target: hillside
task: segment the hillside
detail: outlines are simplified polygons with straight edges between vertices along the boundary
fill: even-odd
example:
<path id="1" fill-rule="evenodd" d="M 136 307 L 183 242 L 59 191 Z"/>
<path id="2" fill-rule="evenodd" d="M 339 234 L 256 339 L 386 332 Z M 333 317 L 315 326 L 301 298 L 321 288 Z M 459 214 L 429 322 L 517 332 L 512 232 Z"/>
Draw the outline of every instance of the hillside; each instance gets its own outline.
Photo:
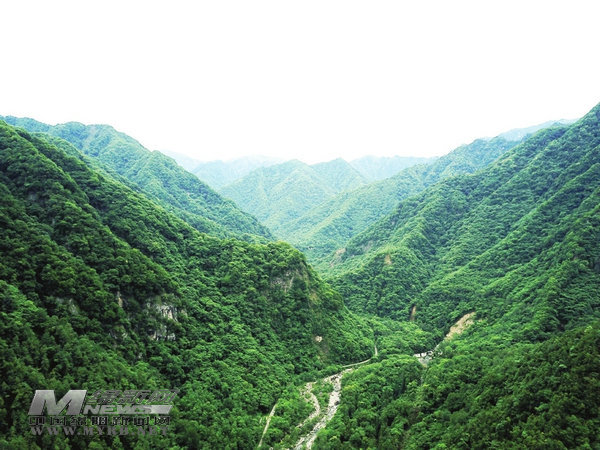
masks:
<path id="1" fill-rule="evenodd" d="M 402 201 L 393 213 L 353 239 L 331 262 L 336 286 L 341 289 L 349 305 L 355 309 L 403 319 L 408 318 L 410 306 L 417 305 L 417 317 L 427 327 L 439 326 L 462 310 L 481 307 L 497 316 L 508 305 L 505 300 L 547 302 L 548 312 L 542 317 L 533 317 L 524 312 L 521 320 L 553 320 L 546 325 L 556 329 L 567 326 L 571 319 L 568 311 L 558 306 L 580 289 L 588 293 L 598 281 L 598 247 L 593 244 L 597 229 L 600 158 L 600 106 L 573 125 L 544 130 L 508 152 L 487 168 L 473 175 L 452 178 L 437 184 L 418 195 Z M 596 300 L 591 297 L 579 305 L 571 304 L 567 310 L 594 309 Z"/>
<path id="2" fill-rule="evenodd" d="M 525 343 L 507 333 L 506 325 L 491 327 L 488 321 L 477 324 L 465 338 L 458 338 L 443 347 L 425 370 L 414 358 L 403 354 L 399 347 L 388 347 L 380 361 L 361 367 L 344 377 L 339 408 L 331 423 L 318 435 L 313 449 L 346 448 L 467 448 L 478 449 L 501 448 L 594 448 L 600 444 L 600 417 L 597 406 L 600 399 L 600 321 L 555 335 L 545 342 Z M 399 332 L 394 338 L 400 344 L 404 339 Z"/>
<path id="3" fill-rule="evenodd" d="M 284 163 L 257 169 L 238 181 L 219 190 L 223 196 L 231 199 L 247 212 L 254 215 L 278 237 L 286 237 L 288 224 L 299 217 L 311 208 L 321 203 L 342 191 L 352 189 L 365 184 L 364 178 L 344 160 L 337 159 L 331 161 L 310 166 L 297 160 L 288 161 Z"/>
<path id="4" fill-rule="evenodd" d="M 40 132 L 66 140 L 87 156 L 91 158 L 108 171 L 122 176 L 155 201 L 187 222 L 199 231 L 222 237 L 243 237 L 249 240 L 271 237 L 269 231 L 253 217 L 243 212 L 233 203 L 224 199 L 207 185 L 175 163 L 172 159 L 156 151 L 151 152 L 134 139 L 107 125 L 85 125 L 74 122 L 51 126 L 26 118 L 0 117 L 12 125 L 22 127 L 31 132 Z"/>
<path id="5" fill-rule="evenodd" d="M 435 161 L 436 158 L 414 157 L 403 157 L 399 156 L 387 157 L 366 156 L 350 161 L 350 164 L 362 175 L 369 181 L 376 181 L 385 179 L 395 175 L 404 169 L 420 164 L 429 164 Z"/>
<path id="6" fill-rule="evenodd" d="M 323 179 L 323 184 L 327 187 L 334 193 L 352 190 L 359 186 L 364 185 L 366 181 L 364 177 L 347 162 L 340 158 L 333 160 L 314 164 L 309 167 Z"/>
<path id="7" fill-rule="evenodd" d="M 217 190 L 234 182 L 244 177 L 254 170 L 263 167 L 268 167 L 283 162 L 281 160 L 264 156 L 249 156 L 227 161 L 222 161 L 218 160 L 206 162 L 198 162 L 189 170 L 212 187 Z"/>
<path id="8" fill-rule="evenodd" d="M 449 178 L 402 202 L 393 213 L 353 239 L 333 260 L 334 283 L 353 310 L 377 315 L 371 318 L 381 360 L 353 371 L 344 381 L 338 413 L 317 439 L 314 448 L 594 448 L 600 445 L 600 293 L 600 104 L 574 125 L 543 130 L 503 155 L 499 160 L 475 174 Z M 407 354 L 414 345 L 415 336 L 424 331 L 419 340 L 425 344 L 417 353 L 430 351 L 432 358 L 426 367 Z M 441 342 L 453 322 L 468 316 L 473 322 L 463 334 Z"/>
<path id="9" fill-rule="evenodd" d="M 517 141 L 521 140 L 528 135 L 533 134 L 543 129 L 548 128 L 553 126 L 568 125 L 574 124 L 575 120 L 571 120 L 561 119 L 562 120 L 551 121 L 547 121 L 543 123 L 537 125 L 521 128 L 513 129 L 502 133 L 498 136 L 508 140 Z"/>
<path id="10" fill-rule="evenodd" d="M 304 252 L 320 270 L 327 271 L 329 264 L 325 259 L 333 252 L 343 247 L 346 242 L 369 226 L 390 213 L 400 200 L 418 193 L 441 180 L 461 174 L 472 173 L 490 163 L 518 143 L 500 138 L 490 140 L 480 139 L 456 149 L 428 165 L 418 165 L 405 169 L 393 177 L 366 185 L 351 191 L 342 192 L 307 211 L 302 216 L 291 222 L 279 231 L 279 236 L 291 243 Z"/>
<path id="11" fill-rule="evenodd" d="M 354 235 L 339 251 L 321 260 L 329 282 L 323 281 L 298 250 L 283 242 L 251 242 L 203 234 L 155 200 L 151 189 L 138 184 L 62 139 L 37 130 L 32 134 L 0 122 L 0 329 L 1 370 L 7 382 L 0 387 L 0 446 L 8 448 L 255 448 L 262 439 L 264 447 L 283 448 L 315 438 L 313 448 L 594 448 L 600 445 L 600 168 L 600 104 L 575 124 L 544 129 L 518 143 L 499 138 L 477 140 L 426 166 L 413 166 L 394 177 L 396 201 L 382 217 Z M 168 435 L 55 436 L 30 432 L 27 413 L 33 391 L 42 388 L 64 392 L 70 389 L 180 389 Z M 278 166 L 268 177 L 262 168 L 251 173 L 267 200 L 267 193 L 284 208 L 284 197 L 295 190 L 298 202 L 346 187 L 356 172 L 341 160 L 310 167 L 295 160 Z"/>
<path id="12" fill-rule="evenodd" d="M 195 167 L 201 162 L 194 158 L 181 153 L 168 150 L 161 149 L 160 151 L 167 156 L 175 160 L 177 163 L 179 165 L 191 173 Z"/>
<path id="13" fill-rule="evenodd" d="M 224 437 L 232 447 L 249 448 L 256 446 L 262 429 L 260 421 L 289 382 L 332 364 L 351 362 L 369 357 L 372 347 L 368 329 L 345 309 L 340 296 L 323 283 L 307 264 L 301 254 L 284 243 L 253 244 L 232 239 L 222 240 L 203 234 L 146 197 L 46 141 L 0 122 L 0 253 L 0 289 L 2 298 L 0 347 L 3 378 L 0 408 L 0 443 L 7 448 L 87 447 L 92 439 L 103 447 L 115 448 L 192 446 L 221 447 Z M 27 414 L 33 391 L 42 388 L 64 392 L 69 389 L 180 389 L 171 430 L 167 436 L 34 436 L 29 431 Z"/>

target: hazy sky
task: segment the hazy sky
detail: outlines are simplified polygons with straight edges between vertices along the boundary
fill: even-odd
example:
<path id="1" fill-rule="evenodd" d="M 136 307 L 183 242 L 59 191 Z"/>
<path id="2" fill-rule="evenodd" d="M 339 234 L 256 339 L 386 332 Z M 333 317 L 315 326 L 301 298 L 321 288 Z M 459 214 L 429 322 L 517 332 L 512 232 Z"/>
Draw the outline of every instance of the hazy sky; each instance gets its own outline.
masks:
<path id="1" fill-rule="evenodd" d="M 180 152 L 203 160 L 232 158 L 246 154 L 264 154 L 313 162 L 341 156 L 350 159 L 362 155 L 439 155 L 473 139 L 554 119 L 580 117 L 600 101 L 599 17 L 600 2 L 504 1 L 285 1 L 87 1 L 20 1 L 2 2 L 0 93 L 0 114 L 32 117 L 50 124 L 74 120 L 86 123 L 107 123 L 139 140 L 147 148 Z"/>

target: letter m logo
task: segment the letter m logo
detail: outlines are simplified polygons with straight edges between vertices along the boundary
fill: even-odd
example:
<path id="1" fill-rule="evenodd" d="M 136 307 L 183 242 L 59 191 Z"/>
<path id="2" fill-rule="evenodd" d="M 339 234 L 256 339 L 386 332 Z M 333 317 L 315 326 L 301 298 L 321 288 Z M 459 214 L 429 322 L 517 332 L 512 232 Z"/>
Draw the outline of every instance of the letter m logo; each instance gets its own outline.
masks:
<path id="1" fill-rule="evenodd" d="M 66 415 L 76 415 L 80 414 L 87 391 L 85 390 L 69 390 L 60 400 L 57 405 L 55 397 L 54 390 L 36 390 L 35 394 L 30 407 L 28 415 L 42 415 L 45 406 L 49 415 L 58 415 L 62 413 L 65 408 L 67 408 Z"/>

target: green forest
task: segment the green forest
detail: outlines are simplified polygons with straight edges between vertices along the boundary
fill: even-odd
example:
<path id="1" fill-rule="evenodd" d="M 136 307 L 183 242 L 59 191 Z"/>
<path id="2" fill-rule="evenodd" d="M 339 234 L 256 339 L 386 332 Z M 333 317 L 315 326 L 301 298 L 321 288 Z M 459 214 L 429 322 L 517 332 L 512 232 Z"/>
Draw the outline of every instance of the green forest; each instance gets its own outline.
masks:
<path id="1" fill-rule="evenodd" d="M 54 126 L 50 126 L 31 119 L 23 119 L 12 117 L 0 117 L 9 124 L 24 128 L 31 132 L 44 133 L 44 138 L 73 156 L 78 154 L 64 148 L 68 142 L 89 159 L 85 161 L 96 169 L 110 174 L 136 190 L 140 190 L 153 201 L 181 218 L 198 230 L 219 237 L 236 237 L 244 239 L 260 237 L 271 238 L 270 232 L 253 217 L 244 213 L 232 202 L 220 197 L 213 189 L 179 166 L 170 158 L 157 151 L 149 151 L 133 138 L 117 131 L 113 127 L 105 125 L 85 125 L 75 122 Z"/>
<path id="2" fill-rule="evenodd" d="M 234 200 L 238 205 L 242 205 L 245 211 L 255 216 L 279 237 L 285 238 L 286 232 L 290 227 L 290 223 L 296 220 L 311 209 L 342 192 L 355 189 L 366 184 L 366 179 L 348 163 L 340 158 L 332 161 L 311 165 L 295 160 L 254 170 L 244 177 L 220 189 L 219 192 L 226 197 Z"/>
<path id="3" fill-rule="evenodd" d="M 284 448 L 349 449 L 600 448 L 600 104 L 574 124 L 554 124 L 472 142 L 436 159 L 398 162 L 396 174 L 382 179 L 390 161 L 363 160 L 361 168 L 341 160 L 312 165 L 294 161 L 257 168 L 217 192 L 162 153 L 149 151 L 132 138 L 108 126 L 71 123 L 52 126 L 30 119 L 4 117 L 0 122 L 0 342 L 2 383 L 0 391 L 0 448 L 114 448 L 131 449 L 180 448 L 233 449 Z M 32 433 L 28 420 L 29 405 L 36 389 L 53 389 L 61 396 L 70 389 L 179 389 L 168 434 L 160 435 L 70 436 Z"/>

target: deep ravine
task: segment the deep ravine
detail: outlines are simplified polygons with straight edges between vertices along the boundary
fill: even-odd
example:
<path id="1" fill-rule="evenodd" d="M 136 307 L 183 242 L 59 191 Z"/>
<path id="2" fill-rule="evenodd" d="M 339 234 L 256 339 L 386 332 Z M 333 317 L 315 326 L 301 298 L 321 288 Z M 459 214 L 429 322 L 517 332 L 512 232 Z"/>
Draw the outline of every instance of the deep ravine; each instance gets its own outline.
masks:
<path id="1" fill-rule="evenodd" d="M 363 361 L 342 366 L 343 370 L 337 373 L 321 379 L 324 384 L 333 384 L 333 389 L 330 394 L 327 407 L 322 415 L 320 420 L 314 426 L 311 431 L 300 437 L 296 444 L 294 445 L 293 449 L 311 448 L 319 431 L 325 427 L 335 414 L 339 406 L 341 394 L 341 382 L 343 375 L 352 371 L 357 366 L 369 363 L 372 359 L 378 355 L 378 350 L 376 344 L 374 344 L 374 356 Z M 315 382 L 308 382 L 302 390 L 309 397 L 309 401 L 315 406 L 315 410 L 297 427 L 302 427 L 303 425 L 321 414 L 320 406 L 316 398 L 312 393 L 312 389 Z M 261 438 L 257 448 L 261 448 L 263 443 L 263 439 L 267 432 L 272 418 L 276 409 L 277 403 L 275 403 L 266 421 Z"/>

